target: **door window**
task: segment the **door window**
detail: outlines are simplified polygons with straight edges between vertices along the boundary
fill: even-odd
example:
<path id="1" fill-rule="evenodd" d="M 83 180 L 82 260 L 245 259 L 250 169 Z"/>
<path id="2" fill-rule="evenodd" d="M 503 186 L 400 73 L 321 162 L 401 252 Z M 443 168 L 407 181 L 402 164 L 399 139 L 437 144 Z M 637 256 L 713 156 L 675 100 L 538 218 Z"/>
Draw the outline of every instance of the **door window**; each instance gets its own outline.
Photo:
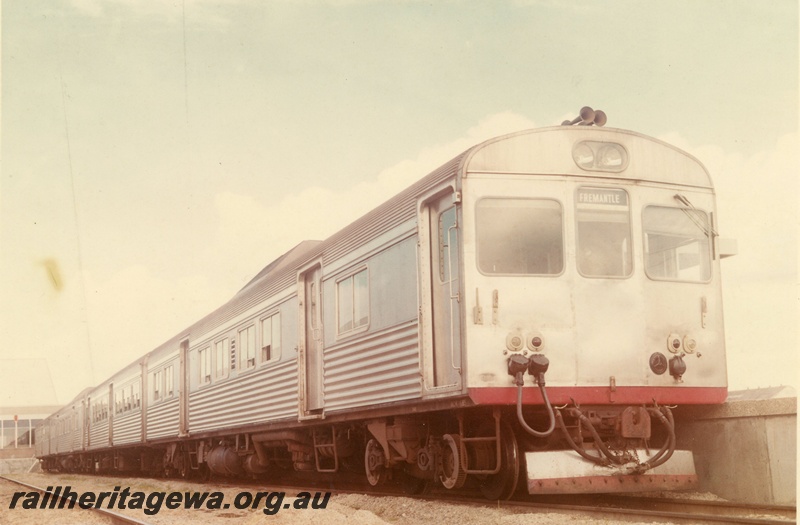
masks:
<path id="1" fill-rule="evenodd" d="M 577 260 L 579 273 L 587 277 L 626 277 L 632 274 L 632 261 L 630 211 L 628 193 L 622 189 L 582 187 L 577 190 L 576 209 L 577 231 Z"/>

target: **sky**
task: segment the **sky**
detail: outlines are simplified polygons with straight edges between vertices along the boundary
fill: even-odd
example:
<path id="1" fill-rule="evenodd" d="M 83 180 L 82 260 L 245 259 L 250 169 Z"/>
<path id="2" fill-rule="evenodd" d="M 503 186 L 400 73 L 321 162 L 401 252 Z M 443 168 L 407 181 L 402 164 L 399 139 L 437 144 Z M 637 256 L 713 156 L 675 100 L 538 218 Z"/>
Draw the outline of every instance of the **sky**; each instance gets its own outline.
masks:
<path id="1" fill-rule="evenodd" d="M 720 234 L 738 240 L 739 255 L 721 261 L 731 389 L 797 384 L 798 25 L 798 0 L 608 0 L 386 1 L 374 0 L 175 0 L 7 0 L 2 3 L 2 171 L 0 189 L 0 381 L 13 385 L 22 380 L 3 373 L 2 359 L 47 359 L 58 401 L 65 404 L 87 385 L 97 384 L 228 300 L 260 269 L 303 239 L 323 239 L 475 143 L 500 134 L 559 123 L 586 105 L 605 110 L 611 127 L 629 129 L 669 141 L 698 157 L 709 169 L 717 188 Z M 31 386 L 27 382 L 0 400 L 2 405 Z"/>

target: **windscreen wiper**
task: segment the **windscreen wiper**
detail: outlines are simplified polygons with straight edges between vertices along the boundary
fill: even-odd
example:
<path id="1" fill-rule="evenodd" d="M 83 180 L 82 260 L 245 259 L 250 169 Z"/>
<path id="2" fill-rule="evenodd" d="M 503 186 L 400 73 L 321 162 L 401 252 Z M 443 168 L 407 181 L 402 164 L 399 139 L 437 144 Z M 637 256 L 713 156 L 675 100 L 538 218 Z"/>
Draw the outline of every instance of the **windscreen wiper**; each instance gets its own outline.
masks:
<path id="1" fill-rule="evenodd" d="M 699 210 L 690 202 L 688 198 L 680 194 L 675 194 L 674 199 L 688 208 L 680 208 L 693 223 L 703 232 L 707 238 L 709 235 L 718 236 L 718 233 L 714 230 L 713 225 L 709 226 L 709 225 L 699 220 L 692 212 L 704 213 Z"/>

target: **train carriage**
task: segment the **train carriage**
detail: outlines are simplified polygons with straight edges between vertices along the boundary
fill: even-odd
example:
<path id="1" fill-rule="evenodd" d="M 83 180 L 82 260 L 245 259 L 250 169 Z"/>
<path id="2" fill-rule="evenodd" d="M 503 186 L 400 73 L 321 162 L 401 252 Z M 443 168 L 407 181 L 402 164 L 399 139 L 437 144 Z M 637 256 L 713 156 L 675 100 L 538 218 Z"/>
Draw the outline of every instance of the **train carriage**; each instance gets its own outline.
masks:
<path id="1" fill-rule="evenodd" d="M 673 417 L 667 405 L 722 403 L 727 393 L 719 260 L 731 253 L 718 238 L 713 185 L 704 167 L 693 157 L 663 142 L 633 132 L 588 125 L 602 123 L 600 114 L 585 112 L 582 124 L 530 130 L 499 137 L 475 146 L 328 239 L 301 243 L 257 274 L 234 298 L 86 396 L 85 428 L 90 440 L 69 466 L 86 470 L 136 470 L 151 473 L 281 476 L 288 471 L 333 473 L 355 467 L 372 485 L 396 477 L 414 491 L 433 481 L 453 490 L 471 482 L 491 498 L 507 498 L 520 486 L 532 493 L 609 491 L 687 487 L 696 482 L 691 452 L 676 450 Z M 41 451 L 44 468 L 66 469 L 62 448 Z M 104 396 L 109 405 L 105 419 L 94 417 L 96 403 Z"/>

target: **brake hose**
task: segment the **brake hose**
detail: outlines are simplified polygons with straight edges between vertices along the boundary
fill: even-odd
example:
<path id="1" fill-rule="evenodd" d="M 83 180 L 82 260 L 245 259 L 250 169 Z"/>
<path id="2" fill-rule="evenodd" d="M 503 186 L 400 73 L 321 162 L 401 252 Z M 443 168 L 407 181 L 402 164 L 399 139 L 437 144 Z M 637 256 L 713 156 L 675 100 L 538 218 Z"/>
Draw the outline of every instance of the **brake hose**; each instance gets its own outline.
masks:
<path id="1" fill-rule="evenodd" d="M 610 466 L 611 462 L 608 458 L 602 455 L 598 456 L 591 455 L 583 448 L 577 445 L 567 429 L 560 411 L 556 411 L 555 414 L 559 425 L 565 437 L 567 442 L 573 450 L 586 459 L 602 466 Z"/>
<path id="2" fill-rule="evenodd" d="M 533 429 L 525 422 L 522 412 L 523 382 L 522 374 L 518 374 L 516 382 L 517 388 L 517 415 L 520 423 L 523 429 L 530 434 L 536 437 L 542 438 L 547 437 L 553 433 L 556 425 L 555 415 L 547 394 L 545 388 L 544 373 L 537 377 L 537 382 L 544 401 L 549 416 L 550 422 L 549 428 L 545 432 L 540 432 Z"/>
<path id="3" fill-rule="evenodd" d="M 657 417 L 662 424 L 664 425 L 668 432 L 668 436 L 664 444 L 658 452 L 644 464 L 648 469 L 657 467 L 669 460 L 675 451 L 676 445 L 676 438 L 674 430 L 674 419 L 671 411 L 667 407 L 649 408 L 648 411 Z M 666 413 L 666 418 L 662 412 Z"/>

